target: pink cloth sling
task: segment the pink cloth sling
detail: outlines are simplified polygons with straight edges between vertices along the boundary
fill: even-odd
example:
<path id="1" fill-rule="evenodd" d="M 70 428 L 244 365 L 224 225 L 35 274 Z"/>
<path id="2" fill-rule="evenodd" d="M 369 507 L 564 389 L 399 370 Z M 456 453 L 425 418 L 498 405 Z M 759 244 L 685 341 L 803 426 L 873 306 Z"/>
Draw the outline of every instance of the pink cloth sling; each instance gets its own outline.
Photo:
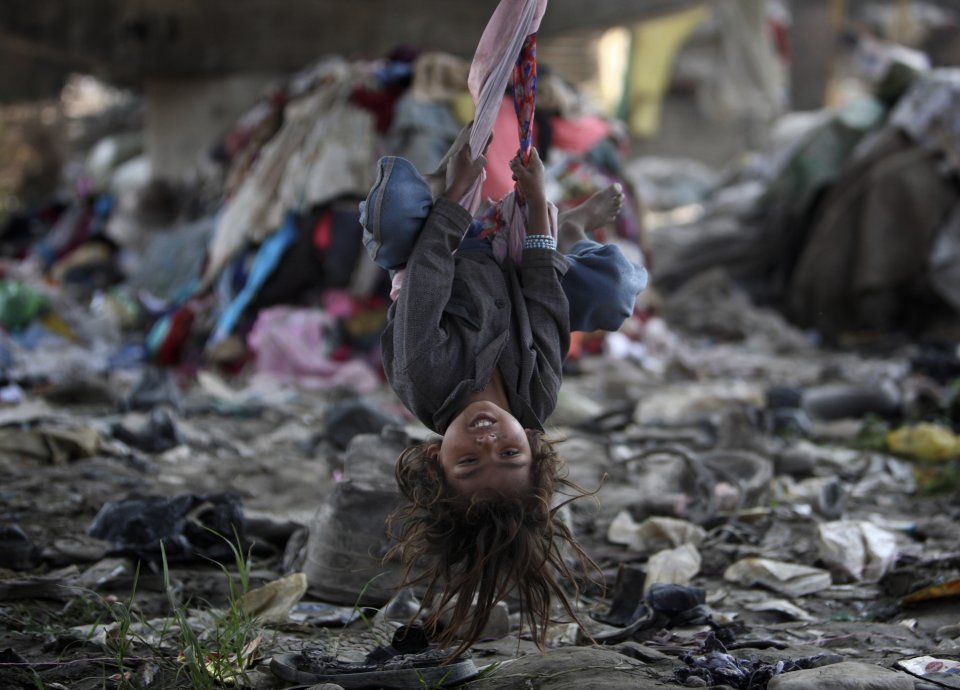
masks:
<path id="1" fill-rule="evenodd" d="M 518 122 L 512 97 L 504 94 L 493 129 L 493 139 L 487 151 L 487 165 L 485 169 L 485 177 L 482 187 L 482 199 L 500 199 L 514 189 L 514 182 L 510 168 L 502 163 L 516 155 L 518 147 L 517 142 Z"/>
<path id="2" fill-rule="evenodd" d="M 471 152 L 474 156 L 481 152 L 495 125 L 508 82 L 513 79 L 514 103 L 518 125 L 518 146 L 525 164 L 531 152 L 536 83 L 536 33 L 547 6 L 547 0 L 501 0 L 491 17 L 477 46 L 468 77 L 468 87 L 475 103 L 476 111 L 470 139 Z M 482 227 L 478 236 L 492 239 L 495 256 L 501 260 L 507 253 L 519 263 L 527 228 L 524 199 L 515 188 L 478 218 Z M 481 205 L 484 176 L 482 175 L 460 203 L 475 216 Z M 532 228 L 531 233 L 556 237 L 556 208 L 549 204 L 549 228 Z"/>
<path id="3" fill-rule="evenodd" d="M 468 87 L 475 104 L 475 114 L 469 142 L 471 153 L 474 157 L 482 151 L 494 127 L 508 82 L 513 79 L 515 109 L 517 114 L 519 147 L 527 163 L 532 145 L 532 132 L 535 103 L 536 68 L 535 35 L 547 6 L 547 0 L 501 0 L 487 24 L 476 49 L 468 77 Z M 508 253 L 518 265 L 521 259 L 524 239 L 527 233 L 527 222 L 524 201 L 516 188 L 491 206 L 477 219 L 477 213 L 483 202 L 482 190 L 485 177 L 483 172 L 459 203 L 476 218 L 470 233 L 491 241 L 495 257 L 501 261 Z M 534 228 L 532 234 L 557 236 L 557 208 L 548 203 L 549 228 Z M 393 301 L 399 297 L 406 271 L 401 269 L 393 275 L 390 297 Z"/>

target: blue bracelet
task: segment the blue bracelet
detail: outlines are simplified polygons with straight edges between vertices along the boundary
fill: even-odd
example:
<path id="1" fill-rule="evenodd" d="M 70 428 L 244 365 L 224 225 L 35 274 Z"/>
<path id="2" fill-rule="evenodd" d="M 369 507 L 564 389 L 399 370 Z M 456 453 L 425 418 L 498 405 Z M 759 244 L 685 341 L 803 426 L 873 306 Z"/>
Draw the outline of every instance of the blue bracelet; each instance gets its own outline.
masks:
<path id="1" fill-rule="evenodd" d="M 557 244 L 555 239 L 549 235 L 527 235 L 524 240 L 523 247 L 525 249 L 547 249 L 556 250 Z"/>

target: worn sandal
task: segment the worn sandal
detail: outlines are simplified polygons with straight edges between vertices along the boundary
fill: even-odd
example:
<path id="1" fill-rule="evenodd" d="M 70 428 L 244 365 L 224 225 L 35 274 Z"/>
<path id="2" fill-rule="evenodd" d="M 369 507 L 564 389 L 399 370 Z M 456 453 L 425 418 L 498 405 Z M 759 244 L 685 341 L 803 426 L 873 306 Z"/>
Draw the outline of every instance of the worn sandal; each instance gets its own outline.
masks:
<path id="1" fill-rule="evenodd" d="M 421 690 L 425 687 L 447 688 L 477 676 L 478 670 L 472 660 L 465 659 L 441 666 L 442 657 L 436 654 L 401 655 L 380 666 L 365 663 L 347 662 L 327 657 L 316 657 L 302 652 L 275 655 L 270 661 L 269 668 L 279 679 L 300 684 L 334 683 L 348 690 L 368 688 L 381 688 L 393 690 Z"/>

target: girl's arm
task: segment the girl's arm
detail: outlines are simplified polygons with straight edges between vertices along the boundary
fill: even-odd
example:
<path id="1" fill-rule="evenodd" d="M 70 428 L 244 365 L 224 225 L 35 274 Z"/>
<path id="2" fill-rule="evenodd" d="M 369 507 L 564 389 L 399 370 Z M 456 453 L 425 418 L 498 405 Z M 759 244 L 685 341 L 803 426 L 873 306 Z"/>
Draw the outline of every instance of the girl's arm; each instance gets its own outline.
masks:
<path id="1" fill-rule="evenodd" d="M 564 258 L 556 250 L 538 248 L 524 250 L 520 274 L 524 298 L 529 316 L 534 346 L 539 355 L 538 362 L 540 367 L 549 369 L 559 375 L 562 363 L 569 347 L 569 306 L 560 282 L 568 267 Z M 544 167 L 536 148 L 533 148 L 527 165 L 522 164 L 519 154 L 510 163 L 517 185 L 527 204 L 527 235 L 551 235 L 544 179 Z"/>
<path id="2" fill-rule="evenodd" d="M 448 335 L 442 326 L 441 319 L 451 294 L 455 263 L 453 255 L 472 220 L 471 214 L 458 203 L 469 191 L 486 166 L 486 157 L 482 154 L 473 159 L 470 154 L 468 137 L 463 137 L 458 150 L 452 153 L 446 167 L 446 189 L 436 201 L 422 231 L 419 235 L 407 265 L 403 289 L 390 315 L 393 322 L 395 356 L 398 362 L 406 363 L 422 354 L 424 345 L 434 346 L 447 340 Z"/>
<path id="3" fill-rule="evenodd" d="M 534 349 L 537 353 L 538 366 L 542 377 L 561 377 L 562 363 L 569 350 L 570 340 L 569 304 L 560 282 L 569 267 L 565 259 L 557 250 L 537 248 L 524 250 L 520 275 L 523 297 L 526 304 Z"/>
<path id="4" fill-rule="evenodd" d="M 389 315 L 393 328 L 394 356 L 398 363 L 405 363 L 421 354 L 423 344 L 435 345 L 446 340 L 447 335 L 441 324 L 441 318 L 451 295 L 455 265 L 453 253 L 458 246 L 472 219 L 468 211 L 457 204 L 444 198 L 438 198 L 417 240 L 407 265 L 402 290 Z"/>

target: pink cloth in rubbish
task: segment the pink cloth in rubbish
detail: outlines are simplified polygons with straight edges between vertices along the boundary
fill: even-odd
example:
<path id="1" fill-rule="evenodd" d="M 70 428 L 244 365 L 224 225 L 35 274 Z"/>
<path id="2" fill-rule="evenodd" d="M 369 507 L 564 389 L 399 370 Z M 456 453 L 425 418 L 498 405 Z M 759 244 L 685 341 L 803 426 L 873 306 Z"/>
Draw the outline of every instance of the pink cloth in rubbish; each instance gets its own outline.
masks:
<path id="1" fill-rule="evenodd" d="M 336 319 L 323 310 L 285 307 L 274 307 L 260 311 L 248 338 L 248 344 L 256 355 L 254 376 L 308 389 L 330 390 L 336 388 L 352 389 L 358 393 L 370 393 L 380 385 L 379 375 L 367 364 L 356 359 L 342 362 L 332 360 L 326 355 L 332 348 L 333 337 L 336 332 Z"/>
<path id="2" fill-rule="evenodd" d="M 557 117 L 551 119 L 552 147 L 577 154 L 584 154 L 613 133 L 613 129 L 609 122 L 598 116 L 590 115 L 572 119 Z"/>
<path id="3" fill-rule="evenodd" d="M 335 317 L 345 318 L 353 314 L 355 306 L 353 297 L 345 290 L 327 289 L 323 295 L 323 309 L 326 313 Z"/>

